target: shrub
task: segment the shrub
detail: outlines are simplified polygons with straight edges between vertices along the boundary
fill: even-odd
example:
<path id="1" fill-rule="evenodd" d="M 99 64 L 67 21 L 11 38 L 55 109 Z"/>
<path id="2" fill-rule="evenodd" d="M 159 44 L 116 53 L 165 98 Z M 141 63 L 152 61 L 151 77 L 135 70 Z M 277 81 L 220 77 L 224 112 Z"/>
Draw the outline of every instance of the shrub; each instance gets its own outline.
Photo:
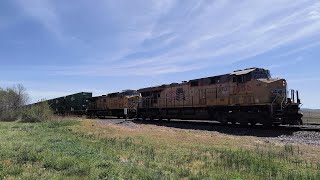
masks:
<path id="1" fill-rule="evenodd" d="M 47 102 L 41 102 L 35 105 L 24 109 L 21 114 L 21 122 L 38 122 L 49 121 L 53 119 L 53 112 Z"/>
<path id="2" fill-rule="evenodd" d="M 20 116 L 21 111 L 17 110 L 7 110 L 7 111 L 0 114 L 0 117 L 1 121 L 9 121 L 7 122 L 15 121 L 19 119 L 19 114 Z"/>

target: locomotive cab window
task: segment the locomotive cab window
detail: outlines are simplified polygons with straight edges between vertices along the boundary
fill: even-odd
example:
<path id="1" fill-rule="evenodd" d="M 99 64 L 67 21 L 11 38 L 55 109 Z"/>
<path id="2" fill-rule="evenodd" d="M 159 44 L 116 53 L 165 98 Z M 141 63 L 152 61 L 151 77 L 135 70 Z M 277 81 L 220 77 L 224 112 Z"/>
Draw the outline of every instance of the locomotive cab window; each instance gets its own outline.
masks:
<path id="1" fill-rule="evenodd" d="M 246 75 L 246 81 L 251 81 L 252 78 L 252 74 L 250 73 Z"/>
<path id="2" fill-rule="evenodd" d="M 151 93 L 149 92 L 142 92 L 141 95 L 143 97 L 147 97 L 151 96 Z"/>
<path id="3" fill-rule="evenodd" d="M 213 84 L 220 83 L 220 77 L 211 77 L 210 80 L 210 84 Z"/>
<path id="4" fill-rule="evenodd" d="M 153 95 L 153 99 L 157 99 L 159 97 L 157 93 L 153 93 L 152 97 Z"/>
<path id="5" fill-rule="evenodd" d="M 253 78 L 256 79 L 266 79 L 271 78 L 270 71 L 266 70 L 261 70 L 263 71 L 257 71 L 253 73 Z"/>
<path id="6" fill-rule="evenodd" d="M 199 82 L 197 81 L 191 81 L 190 83 L 191 87 L 198 86 L 199 86 Z"/>
<path id="7" fill-rule="evenodd" d="M 244 81 L 243 75 L 239 76 L 237 76 L 237 82 L 239 83 L 243 83 Z"/>
<path id="8" fill-rule="evenodd" d="M 215 84 L 216 83 L 216 79 L 213 77 L 211 77 L 210 80 L 210 84 Z"/>
<path id="9" fill-rule="evenodd" d="M 237 81 L 237 77 L 235 75 L 233 78 L 233 81 L 231 82 L 236 83 Z"/>
<path id="10" fill-rule="evenodd" d="M 233 83 L 245 83 L 246 81 L 246 75 L 237 75 L 239 76 L 234 76 L 233 79 Z"/>

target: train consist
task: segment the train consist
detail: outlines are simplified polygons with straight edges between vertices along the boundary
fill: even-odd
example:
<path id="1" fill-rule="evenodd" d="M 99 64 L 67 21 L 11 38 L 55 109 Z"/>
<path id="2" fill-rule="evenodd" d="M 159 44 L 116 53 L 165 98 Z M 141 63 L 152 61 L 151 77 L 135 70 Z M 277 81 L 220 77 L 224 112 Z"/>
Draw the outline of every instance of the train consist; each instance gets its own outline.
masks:
<path id="1" fill-rule="evenodd" d="M 80 97 L 80 100 L 74 99 L 75 104 L 72 106 L 66 106 L 71 102 L 64 97 L 65 104 L 59 104 L 61 98 L 48 101 L 55 112 L 62 114 L 76 112 L 80 112 L 77 114 L 86 114 L 90 117 L 103 117 L 110 116 L 123 117 L 125 116 L 136 117 L 140 119 L 168 119 L 215 120 L 224 123 L 256 124 L 271 125 L 278 125 L 283 124 L 298 125 L 302 124 L 300 109 L 301 104 L 298 91 L 292 90 L 288 94 L 287 87 L 287 83 L 285 79 L 271 78 L 269 70 L 258 68 L 250 68 L 248 69 L 240 70 L 227 74 L 186 81 L 153 87 L 144 88 L 137 90 L 128 90 L 121 92 L 108 94 L 103 96 L 93 97 L 87 92 L 88 96 Z"/>

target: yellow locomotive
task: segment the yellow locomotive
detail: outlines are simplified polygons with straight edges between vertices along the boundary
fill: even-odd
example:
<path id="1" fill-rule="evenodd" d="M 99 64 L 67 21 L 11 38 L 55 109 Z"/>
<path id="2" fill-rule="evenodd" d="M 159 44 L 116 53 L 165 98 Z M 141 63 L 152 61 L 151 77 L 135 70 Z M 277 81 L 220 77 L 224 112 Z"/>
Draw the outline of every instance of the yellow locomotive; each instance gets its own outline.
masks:
<path id="1" fill-rule="evenodd" d="M 222 123 L 237 123 L 254 125 L 258 123 L 266 125 L 293 124 L 295 125 L 302 124 L 302 115 L 299 111 L 300 101 L 298 91 L 291 90 L 291 97 L 288 99 L 287 84 L 286 79 L 271 78 L 269 70 L 258 68 L 252 68 L 248 69 L 240 70 L 232 72 L 233 73 L 187 81 L 154 87 L 139 89 L 138 91 L 141 95 L 137 116 L 144 119 L 148 118 L 153 119 L 183 119 L 216 120 Z"/>
<path id="2" fill-rule="evenodd" d="M 136 113 L 137 108 L 140 97 L 138 92 L 134 90 L 125 90 L 121 92 L 112 93 L 105 95 L 91 98 L 90 101 L 89 109 L 87 111 L 87 115 L 90 117 L 103 117 L 112 116 L 120 118 L 121 117 L 133 117 Z"/>

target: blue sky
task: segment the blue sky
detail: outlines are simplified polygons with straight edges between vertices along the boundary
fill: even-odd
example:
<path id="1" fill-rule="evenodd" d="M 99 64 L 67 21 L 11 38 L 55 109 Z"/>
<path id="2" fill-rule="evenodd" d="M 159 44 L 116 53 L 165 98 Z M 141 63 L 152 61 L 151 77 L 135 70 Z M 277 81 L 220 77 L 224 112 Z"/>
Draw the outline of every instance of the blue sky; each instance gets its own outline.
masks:
<path id="1" fill-rule="evenodd" d="M 320 108 L 319 90 L 320 86 L 320 0 L 244 0 L 240 1 L 228 0 L 94 0 L 61 1 L 55 0 L 0 0 L 0 86 L 11 86 L 18 83 L 23 84 L 28 90 L 33 102 L 43 98 L 51 98 L 81 91 L 91 91 L 96 95 L 104 94 L 125 89 L 136 89 L 144 87 L 221 74 L 248 67 L 261 67 L 270 69 L 273 77 L 287 78 L 290 88 L 299 89 L 304 107 L 313 108 Z"/>

